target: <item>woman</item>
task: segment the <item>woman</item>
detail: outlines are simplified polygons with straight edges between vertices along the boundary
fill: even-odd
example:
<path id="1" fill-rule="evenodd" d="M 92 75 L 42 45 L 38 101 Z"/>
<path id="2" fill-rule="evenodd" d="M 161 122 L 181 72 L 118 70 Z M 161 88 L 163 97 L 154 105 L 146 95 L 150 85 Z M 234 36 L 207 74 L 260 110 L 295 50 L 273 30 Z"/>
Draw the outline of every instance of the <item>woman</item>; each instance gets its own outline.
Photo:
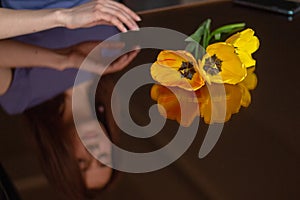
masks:
<path id="1" fill-rule="evenodd" d="M 131 10 L 122 4 L 111 0 L 94 0 L 90 1 L 86 0 L 71 0 L 67 1 L 61 0 L 39 0 L 41 1 L 33 0 L 29 1 L 25 0 L 21 1 L 11 0 L 1 0 L 3 8 L 0 8 L 0 39 L 8 38 L 25 34 L 32 33 L 57 27 L 63 27 L 71 29 L 90 27 L 98 25 L 115 25 L 120 31 L 125 32 L 128 30 L 139 30 L 138 26 L 136 22 L 141 20 L 140 17 Z"/>
<path id="2" fill-rule="evenodd" d="M 117 176 L 115 171 L 104 164 L 112 164 L 113 160 L 110 143 L 92 134 L 93 129 L 97 129 L 100 123 L 94 120 L 89 120 L 88 113 L 86 113 L 84 126 L 81 129 L 81 133 L 87 137 L 79 139 L 78 134 L 73 121 L 71 109 L 72 89 L 44 103 L 25 112 L 29 123 L 34 131 L 34 140 L 37 146 L 38 151 L 43 170 L 49 182 L 60 193 L 58 193 L 63 199 L 78 200 L 92 199 L 100 194 L 105 190 L 110 189 L 115 182 Z M 98 109 L 98 117 L 102 119 L 108 119 L 109 123 L 113 123 L 111 113 L 103 113 L 103 105 L 109 111 L 107 102 L 109 102 L 108 96 L 103 94 L 110 90 L 111 81 L 107 79 L 109 81 L 104 81 L 105 86 L 100 88 L 97 95 L 98 103 L 101 101 L 101 105 L 95 105 Z M 107 134 L 115 139 L 118 132 L 110 129 L 106 126 Z M 88 152 L 82 141 L 86 144 L 90 143 L 93 147 Z M 94 156 L 97 153 L 105 163 L 99 162 Z M 88 87 L 88 84 L 84 84 L 78 87 Z M 113 131 L 114 136 L 107 133 Z M 106 124 L 103 120 L 100 124 Z M 86 107 L 83 111 L 89 110 Z M 84 132 L 85 127 L 88 131 Z M 109 126 L 114 128 L 115 126 Z"/>
<path id="3" fill-rule="evenodd" d="M 117 134 L 118 130 L 112 130 L 113 124 L 107 125 L 104 119 L 112 118 L 109 107 L 109 97 L 108 92 L 112 91 L 113 84 L 110 79 L 103 76 L 104 83 L 97 89 L 96 105 L 99 122 L 91 117 L 92 106 L 80 107 L 83 119 L 80 128 L 83 135 L 79 137 L 74 122 L 72 112 L 72 96 L 74 80 L 77 70 L 73 69 L 58 71 L 68 68 L 79 67 L 83 61 L 97 67 L 97 70 L 101 70 L 101 61 L 106 59 L 100 57 L 95 60 L 84 59 L 99 42 L 86 42 L 62 49 L 49 49 L 11 40 L 1 40 L 0 46 L 0 86 L 5 86 L 0 89 L 0 104 L 9 114 L 16 114 L 24 111 L 34 135 L 34 139 L 45 174 L 49 181 L 65 199 L 82 200 L 91 198 L 110 186 L 115 180 L 115 172 L 104 164 L 111 165 L 113 161 L 110 143 L 106 140 L 93 133 L 100 125 L 106 128 L 106 134 L 112 132 Z M 135 50 L 121 56 L 109 66 L 105 73 L 112 73 L 120 70 L 127 66 L 136 56 L 139 51 Z M 88 75 L 86 80 L 75 86 L 83 93 L 79 96 L 89 100 L 89 89 L 94 77 Z M 118 50 L 125 45 L 121 43 L 102 43 L 106 50 Z M 86 147 L 82 144 L 82 140 L 89 146 L 87 151 Z M 101 157 L 101 163 L 94 156 Z M 15 54 L 13 60 L 9 55 Z M 97 49 L 97 54 L 103 49 Z M 27 68 L 33 65 L 37 68 Z M 12 67 L 18 67 L 13 72 Z M 114 123 L 112 119 L 107 123 Z M 95 71 L 92 67 L 89 71 Z M 53 69 L 45 69 L 47 67 Z"/>

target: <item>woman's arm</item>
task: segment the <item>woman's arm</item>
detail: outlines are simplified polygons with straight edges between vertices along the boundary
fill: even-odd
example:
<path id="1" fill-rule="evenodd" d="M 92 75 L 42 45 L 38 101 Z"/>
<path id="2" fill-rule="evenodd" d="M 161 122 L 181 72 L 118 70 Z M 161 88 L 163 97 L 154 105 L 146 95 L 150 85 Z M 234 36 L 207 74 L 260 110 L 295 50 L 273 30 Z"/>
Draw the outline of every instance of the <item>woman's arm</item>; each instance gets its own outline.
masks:
<path id="1" fill-rule="evenodd" d="M 12 79 L 12 68 L 17 67 L 47 67 L 62 70 L 68 66 L 72 64 L 69 58 L 68 54 L 60 53 L 56 51 L 40 47 L 11 40 L 2 40 L 0 43 L 0 96 L 4 94 L 10 86 Z"/>
<path id="2" fill-rule="evenodd" d="M 2 40 L 0 43 L 0 69 L 6 68 L 25 67 L 46 67 L 53 68 L 59 70 L 63 70 L 68 67 L 71 67 L 73 63 L 70 63 L 70 58 L 69 60 L 70 55 L 68 53 L 68 48 L 64 51 L 67 51 L 65 54 L 62 50 L 53 50 L 24 43 L 12 40 Z M 82 60 L 85 58 L 83 56 Z M 77 66 L 72 66 L 75 67 Z"/>
<path id="3" fill-rule="evenodd" d="M 77 44 L 66 48 L 60 49 L 49 49 L 17 41 L 11 40 L 0 40 L 0 69 L 34 67 L 45 67 L 54 69 L 59 70 L 64 70 L 70 68 L 79 68 L 84 60 L 86 61 L 85 67 L 90 66 L 90 68 L 85 70 L 96 73 L 101 73 L 105 68 L 108 63 L 106 63 L 106 56 L 100 56 L 96 58 L 88 57 L 89 53 L 96 47 L 101 43 L 101 47 L 98 47 L 99 55 L 102 49 L 112 50 L 116 50 L 118 51 L 124 48 L 125 43 L 114 41 L 107 42 L 95 41 L 90 41 Z M 110 64 L 110 66 L 105 73 L 110 73 L 121 70 L 124 67 L 136 56 L 139 51 L 137 47 L 134 47 L 131 52 L 123 55 L 114 62 Z"/>
<path id="4" fill-rule="evenodd" d="M 138 49 L 133 49 L 133 51 L 123 55 L 110 65 L 110 67 L 106 69 L 105 59 L 100 57 L 96 59 L 86 59 L 88 55 L 100 42 L 93 41 L 81 43 L 64 49 L 49 49 L 12 40 L 0 40 L 0 95 L 6 91 L 10 84 L 12 77 L 12 68 L 21 67 L 46 67 L 58 70 L 63 70 L 69 68 L 79 68 L 84 60 L 86 60 L 85 68 L 83 69 L 91 72 L 103 74 L 112 73 L 121 70 L 125 67 L 135 58 L 139 51 Z M 102 44 L 102 48 L 113 49 L 123 49 L 124 44 L 116 42 L 107 42 Z"/>
<path id="5" fill-rule="evenodd" d="M 12 70 L 7 68 L 3 68 L 3 70 L 0 65 L 0 96 L 4 94 L 6 92 L 10 85 L 12 80 Z"/>
<path id="6" fill-rule="evenodd" d="M 36 32 L 60 26 L 62 26 L 62 22 L 59 18 L 59 10 L 14 10 L 10 9 L 0 8 L 0 39 L 7 38 L 20 35 Z"/>
<path id="7" fill-rule="evenodd" d="M 71 29 L 86 27 L 91 27 L 97 25 L 106 24 L 113 25 L 120 29 L 122 32 L 126 32 L 127 28 L 131 30 L 139 30 L 136 21 L 140 21 L 139 16 L 122 4 L 109 0 L 96 0 L 68 9 L 55 9 L 33 10 L 15 10 L 3 8 L 0 8 L 0 39 L 2 39 L 16 36 L 40 31 L 56 27 L 65 27 Z"/>

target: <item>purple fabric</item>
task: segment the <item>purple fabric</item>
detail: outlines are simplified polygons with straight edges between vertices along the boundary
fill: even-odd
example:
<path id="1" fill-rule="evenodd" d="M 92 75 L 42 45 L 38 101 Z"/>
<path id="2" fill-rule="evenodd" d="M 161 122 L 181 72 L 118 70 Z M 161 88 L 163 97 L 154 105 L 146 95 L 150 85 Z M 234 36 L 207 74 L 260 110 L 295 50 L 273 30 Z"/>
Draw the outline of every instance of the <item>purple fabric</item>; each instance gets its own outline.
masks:
<path id="1" fill-rule="evenodd" d="M 42 9 L 61 8 L 70 8 L 81 4 L 87 2 L 91 0 L 1 0 L 2 4 L 2 6 L 5 8 L 18 9 Z"/>
<path id="2" fill-rule="evenodd" d="M 35 106 L 49 99 L 50 99 L 63 92 L 67 89 L 72 87 L 74 83 L 76 76 L 78 70 L 74 69 L 69 69 L 62 72 L 60 71 L 45 68 L 41 69 L 26 68 L 15 70 L 14 75 L 14 79 L 8 91 L 2 96 L 0 96 L 0 104 L 5 111 L 9 114 L 16 114 L 21 113 L 27 109 Z M 81 80 L 83 81 L 90 80 L 94 75 L 86 72 L 86 76 Z"/>
<path id="3" fill-rule="evenodd" d="M 118 30 L 115 26 L 106 26 L 98 26 L 90 28 L 85 28 L 72 30 L 64 28 L 56 28 L 49 30 L 36 33 L 17 37 L 14 39 L 24 42 L 43 47 L 50 48 L 62 48 L 66 47 L 86 41 L 101 41 L 106 39 L 120 32 Z"/>
<path id="4" fill-rule="evenodd" d="M 9 114 L 18 114 L 47 100 L 63 92 L 67 89 L 73 86 L 78 70 L 74 69 L 70 69 L 63 71 L 59 71 L 47 68 L 17 68 L 14 72 L 13 82 L 8 90 L 4 95 L 0 96 L 0 104 L 5 111 Z M 86 29 L 71 30 L 60 28 L 15 38 L 17 40 L 32 44 L 49 48 L 62 48 L 86 41 L 92 41 L 90 40 L 99 41 L 103 40 L 119 32 L 116 28 L 109 26 L 100 26 L 92 28 Z M 82 82 L 88 80 L 94 77 L 94 74 L 85 72 L 85 76 L 79 81 Z"/>

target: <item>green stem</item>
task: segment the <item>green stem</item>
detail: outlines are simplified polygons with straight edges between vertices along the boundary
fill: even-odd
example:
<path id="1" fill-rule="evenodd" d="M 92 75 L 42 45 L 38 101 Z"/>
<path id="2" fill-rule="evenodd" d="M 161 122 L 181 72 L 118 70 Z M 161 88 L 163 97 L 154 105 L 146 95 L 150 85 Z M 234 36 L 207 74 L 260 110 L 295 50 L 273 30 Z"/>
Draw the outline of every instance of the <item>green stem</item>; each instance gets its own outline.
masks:
<path id="1" fill-rule="evenodd" d="M 213 31 L 211 33 L 208 37 L 208 44 L 212 38 L 217 34 L 224 33 L 228 33 L 237 31 L 237 29 L 241 29 L 245 27 L 245 23 L 238 23 L 234 24 L 226 25 L 216 29 Z"/>
<path id="2" fill-rule="evenodd" d="M 197 43 L 195 50 L 195 59 L 198 60 L 199 54 L 199 45 Z"/>
<path id="3" fill-rule="evenodd" d="M 202 45 L 205 50 L 208 45 L 208 41 L 209 42 L 208 38 L 210 34 L 210 28 L 211 20 L 208 20 L 206 24 L 205 25 L 204 29 L 203 40 Z"/>

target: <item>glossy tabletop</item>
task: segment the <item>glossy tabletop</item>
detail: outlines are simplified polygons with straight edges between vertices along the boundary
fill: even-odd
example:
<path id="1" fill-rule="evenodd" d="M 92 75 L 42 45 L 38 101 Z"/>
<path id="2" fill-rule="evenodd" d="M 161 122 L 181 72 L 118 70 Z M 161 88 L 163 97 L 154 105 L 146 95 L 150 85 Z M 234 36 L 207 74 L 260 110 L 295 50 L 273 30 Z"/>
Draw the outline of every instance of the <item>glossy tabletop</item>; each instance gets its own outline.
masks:
<path id="1" fill-rule="evenodd" d="M 116 172 L 117 176 L 109 189 L 104 189 L 99 199 L 190 199 L 235 200 L 298 199 L 300 195 L 299 187 L 300 183 L 300 138 L 298 130 L 300 101 L 299 65 L 298 60 L 300 45 L 298 38 L 300 34 L 300 15 L 295 15 L 292 19 L 286 16 L 236 5 L 229 1 L 212 1 L 208 3 L 199 3 L 141 12 L 140 27 L 158 27 L 167 28 L 188 35 L 192 34 L 205 19 L 211 18 L 213 28 L 232 23 L 245 22 L 247 27 L 252 28 L 260 41 L 259 50 L 252 55 L 257 61 L 255 72 L 258 80 L 256 88 L 250 91 L 251 103 L 247 108 L 243 107 L 225 123 L 220 136 L 213 148 L 204 158 L 198 158 L 199 150 L 203 143 L 209 125 L 204 122 L 203 118 L 199 118 L 199 126 L 194 140 L 182 156 L 169 165 L 158 170 L 145 173 Z M 28 73 L 29 68 L 15 70 L 14 76 L 19 76 L 19 83 L 15 85 L 15 90 L 2 101 L 3 109 L 0 116 L 1 162 L 17 187 L 18 191 L 24 199 L 40 199 L 48 192 L 49 199 L 58 198 L 43 177 L 34 148 L 36 140 L 32 139 L 35 131 L 30 125 L 30 120 L 35 120 L 31 111 L 40 112 L 52 110 L 50 106 L 40 107 L 56 96 L 72 87 L 77 71 L 73 69 L 59 71 L 35 67 Z M 111 137 L 120 147 L 133 152 L 149 152 L 162 148 L 173 140 L 179 128 L 178 122 L 169 119 L 158 134 L 145 139 L 129 136 L 118 127 L 112 116 L 111 103 L 111 94 L 116 83 L 129 71 L 143 64 L 155 62 L 160 49 L 142 49 L 123 70 L 103 76 L 98 86 L 95 100 L 97 108 L 105 110 L 104 114 L 97 114 L 98 118 L 105 126 Z M 94 45 L 117 32 L 114 28 L 97 27 L 83 30 L 72 30 L 57 29 L 13 39 L 51 50 L 58 49 L 68 52 L 78 48 L 78 44 L 92 41 Z M 150 122 L 149 108 L 157 103 L 150 96 L 152 84 L 147 84 L 135 91 L 130 100 L 129 109 L 132 120 L 139 126 L 145 126 Z M 24 46 L 10 44 L 19 51 L 28 51 Z M 93 73 L 86 72 L 84 81 L 92 79 Z M 45 120 L 49 117 L 39 113 L 40 121 Z M 163 43 L 165 38 L 157 38 L 157 43 Z M 125 97 L 120 93 L 118 97 L 119 102 Z M 122 116 L 122 107 L 118 112 Z M 150 69 L 145 77 L 150 76 Z M 125 59 L 121 64 L 127 64 Z M 128 54 L 126 58 L 133 56 Z M 10 59 L 14 59 L 13 54 Z"/>

